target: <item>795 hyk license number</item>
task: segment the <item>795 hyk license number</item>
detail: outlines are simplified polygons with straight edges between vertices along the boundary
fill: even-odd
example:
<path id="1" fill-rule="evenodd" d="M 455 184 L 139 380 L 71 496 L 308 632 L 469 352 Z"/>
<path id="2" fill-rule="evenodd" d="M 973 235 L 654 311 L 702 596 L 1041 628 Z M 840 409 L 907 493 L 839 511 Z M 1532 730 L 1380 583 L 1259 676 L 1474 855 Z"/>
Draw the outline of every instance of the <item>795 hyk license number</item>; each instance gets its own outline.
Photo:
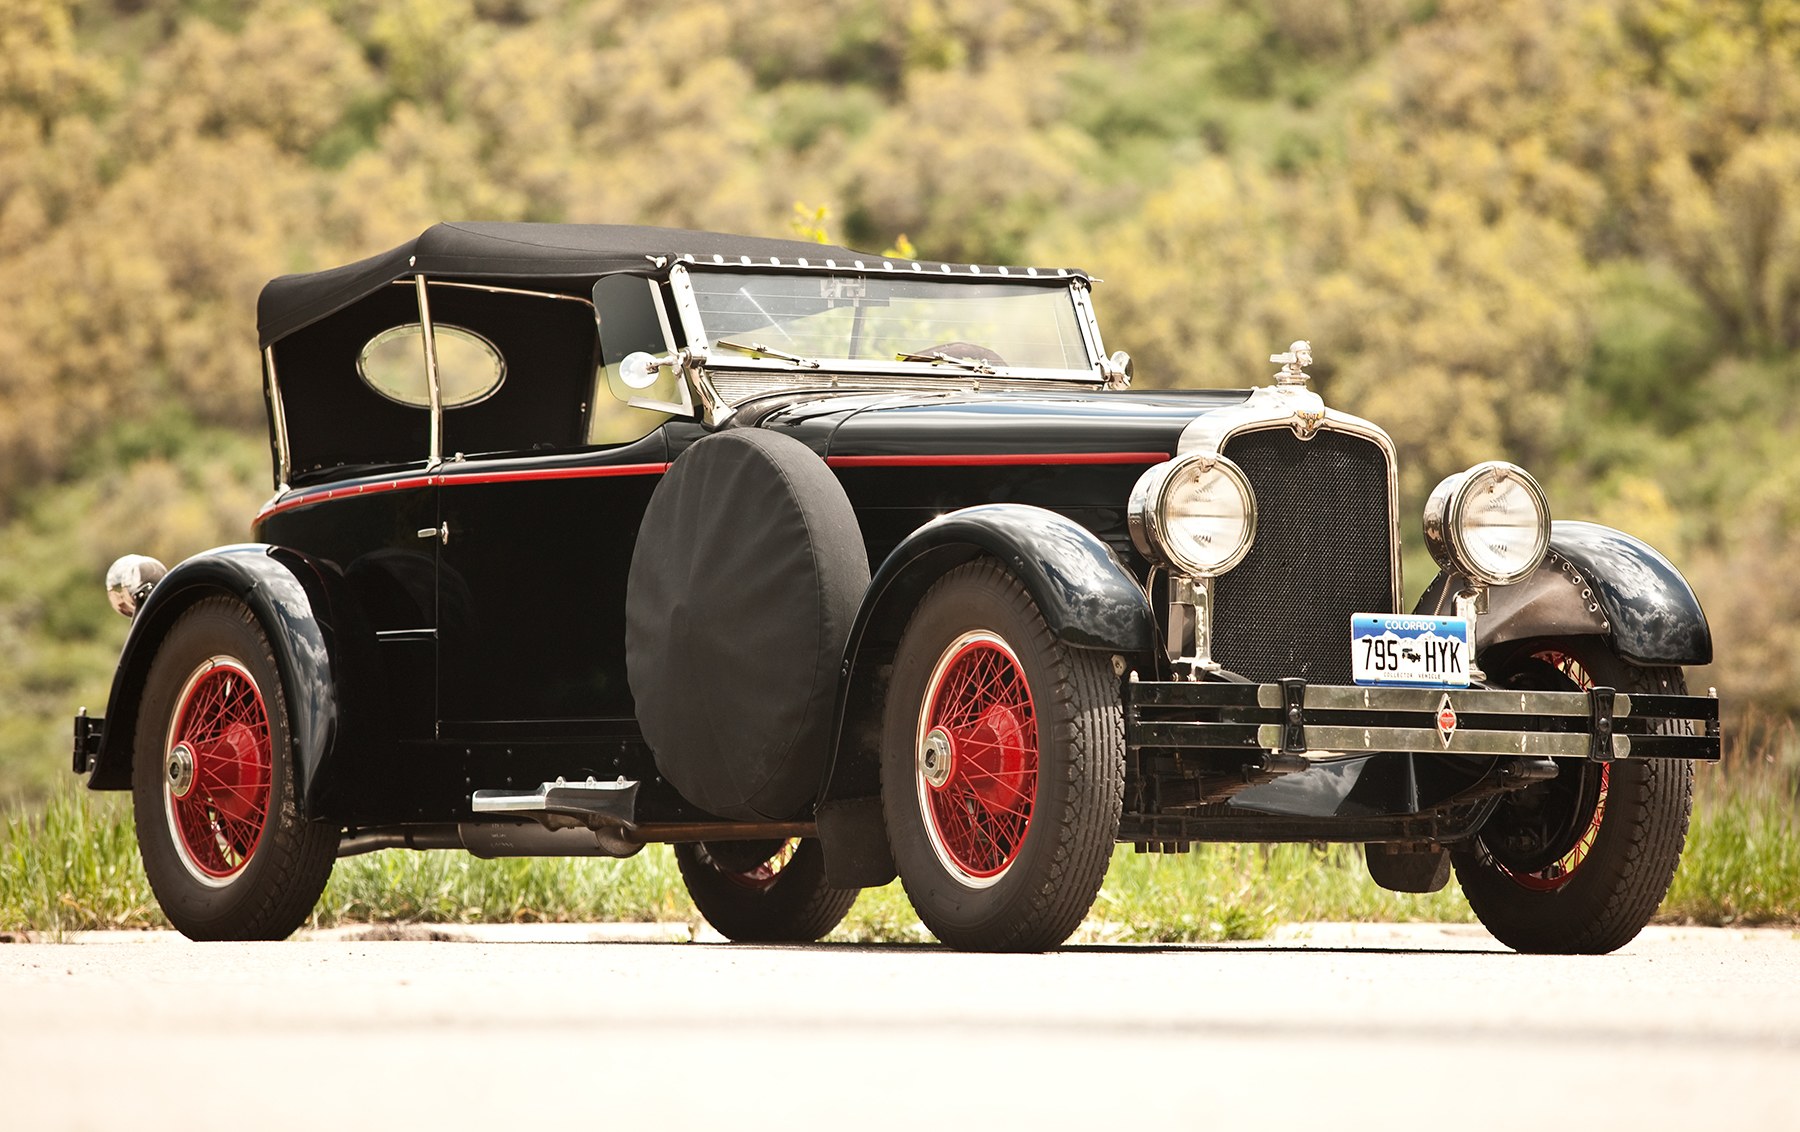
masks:
<path id="1" fill-rule="evenodd" d="M 1353 680 L 1360 685 L 1380 685 L 1466 687 L 1469 683 L 1469 626 L 1466 618 L 1379 614 L 1358 614 L 1353 616 L 1351 642 Z"/>

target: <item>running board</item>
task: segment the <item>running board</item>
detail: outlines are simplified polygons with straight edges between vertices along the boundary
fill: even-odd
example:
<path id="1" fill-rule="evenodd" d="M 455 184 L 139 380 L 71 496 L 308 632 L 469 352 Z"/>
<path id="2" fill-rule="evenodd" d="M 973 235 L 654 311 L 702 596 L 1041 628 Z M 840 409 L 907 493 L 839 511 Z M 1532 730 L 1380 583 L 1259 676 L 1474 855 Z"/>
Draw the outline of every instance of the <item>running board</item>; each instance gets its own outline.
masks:
<path id="1" fill-rule="evenodd" d="M 501 789 L 476 790 L 471 797 L 471 810 L 478 814 L 492 814 L 532 819 L 551 830 L 585 827 L 597 831 L 635 828 L 635 797 L 640 783 L 623 779 L 602 783 L 590 777 L 586 781 L 572 783 L 561 779 L 543 784 L 529 794 Z"/>

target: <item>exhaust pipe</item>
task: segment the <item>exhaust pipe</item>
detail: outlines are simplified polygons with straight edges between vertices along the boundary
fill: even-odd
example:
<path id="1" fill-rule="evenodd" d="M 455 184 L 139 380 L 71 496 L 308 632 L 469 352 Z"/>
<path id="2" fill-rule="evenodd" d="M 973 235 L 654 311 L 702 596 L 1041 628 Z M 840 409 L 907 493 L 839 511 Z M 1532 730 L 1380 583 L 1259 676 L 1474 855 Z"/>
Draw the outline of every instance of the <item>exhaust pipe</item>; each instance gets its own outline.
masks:
<path id="1" fill-rule="evenodd" d="M 364 830 L 341 837 L 337 857 L 342 858 L 385 849 L 439 850 L 462 849 L 483 860 L 516 857 L 630 857 L 643 849 L 642 843 L 623 840 L 616 829 L 589 830 L 580 826 L 551 830 L 532 822 L 481 822 Z"/>

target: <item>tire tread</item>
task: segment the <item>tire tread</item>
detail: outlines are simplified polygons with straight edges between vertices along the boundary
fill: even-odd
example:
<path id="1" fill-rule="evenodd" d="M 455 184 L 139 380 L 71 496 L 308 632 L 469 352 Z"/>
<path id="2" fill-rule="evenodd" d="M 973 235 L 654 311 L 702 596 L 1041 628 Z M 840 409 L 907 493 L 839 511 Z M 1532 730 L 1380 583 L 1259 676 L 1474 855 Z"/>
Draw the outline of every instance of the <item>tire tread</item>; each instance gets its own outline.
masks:
<path id="1" fill-rule="evenodd" d="M 1685 846 L 1692 806 L 1693 765 L 1687 760 L 1650 759 L 1613 762 L 1609 778 L 1607 811 L 1601 825 L 1606 837 L 1625 837 L 1616 880 L 1595 908 L 1571 890 L 1527 894 L 1486 859 L 1484 850 L 1463 845 L 1451 851 L 1457 877 L 1478 919 L 1498 940 L 1519 952 L 1603 955 L 1632 941 L 1656 912 L 1669 887 Z M 1687 689 L 1679 668 L 1647 668 L 1621 663 L 1623 670 L 1614 686 L 1623 693 L 1683 694 Z M 1590 857 L 1583 867 L 1599 864 Z"/>

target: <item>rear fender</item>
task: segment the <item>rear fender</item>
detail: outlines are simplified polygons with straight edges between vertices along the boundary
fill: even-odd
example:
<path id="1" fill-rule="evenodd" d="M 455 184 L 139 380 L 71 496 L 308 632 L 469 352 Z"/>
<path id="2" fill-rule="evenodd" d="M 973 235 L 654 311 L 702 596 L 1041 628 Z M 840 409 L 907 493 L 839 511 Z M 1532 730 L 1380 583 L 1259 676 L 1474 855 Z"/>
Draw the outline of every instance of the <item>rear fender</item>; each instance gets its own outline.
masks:
<path id="1" fill-rule="evenodd" d="M 373 636 L 338 572 L 294 550 L 263 544 L 241 544 L 207 551 L 177 565 L 152 591 L 136 615 L 115 672 L 104 727 L 88 788 L 96 790 L 129 790 L 138 713 L 147 675 L 160 643 L 183 612 L 204 598 L 226 594 L 243 602 L 257 618 L 274 651 L 287 702 L 290 733 L 296 750 L 303 817 L 321 814 L 340 750 L 375 737 L 380 705 L 368 701 L 380 686 Z"/>
<path id="2" fill-rule="evenodd" d="M 905 539 L 877 569 L 851 630 L 842 670 L 833 761 L 821 794 L 817 817 L 831 883 L 864 886 L 883 884 L 894 876 L 879 804 L 880 745 L 888 666 L 902 632 L 927 589 L 956 566 L 980 557 L 992 557 L 1021 582 L 1056 636 L 1073 647 L 1112 651 L 1140 664 L 1154 646 L 1153 620 L 1148 596 L 1104 542 L 1076 522 L 1047 509 L 1017 504 L 988 504 L 955 511 L 923 526 Z"/>
<path id="3" fill-rule="evenodd" d="M 1478 619 L 1477 642 L 1482 649 L 1516 640 L 1599 635 L 1623 659 L 1641 665 L 1705 665 L 1712 661 L 1713 645 L 1704 612 L 1690 584 L 1666 558 L 1642 541 L 1611 528 L 1584 522 L 1553 522 L 1549 551 L 1542 566 L 1516 585 L 1490 588 L 1488 611 Z M 1456 593 L 1468 583 L 1459 575 L 1441 571 L 1421 597 L 1415 613 L 1449 613 Z"/>

